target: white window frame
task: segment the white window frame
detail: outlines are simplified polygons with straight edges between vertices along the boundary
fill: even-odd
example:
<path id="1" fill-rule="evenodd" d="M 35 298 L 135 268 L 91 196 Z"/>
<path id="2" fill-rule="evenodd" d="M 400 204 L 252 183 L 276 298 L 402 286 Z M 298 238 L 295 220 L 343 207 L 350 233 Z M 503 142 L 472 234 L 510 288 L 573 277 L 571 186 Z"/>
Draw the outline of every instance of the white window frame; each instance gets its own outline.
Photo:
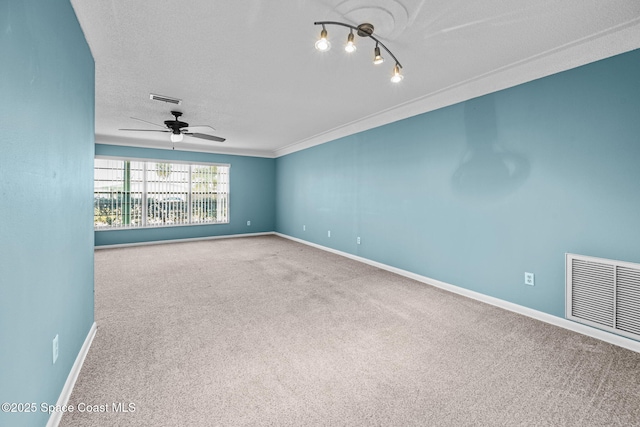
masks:
<path id="1" fill-rule="evenodd" d="M 94 231 L 130 230 L 155 228 L 210 225 L 229 224 L 231 212 L 230 209 L 230 186 L 231 164 L 224 163 L 202 162 L 194 162 L 175 160 L 113 156 L 96 155 L 94 159 L 116 160 L 114 161 L 145 162 L 143 182 L 141 214 L 141 225 L 135 225 L 96 226 L 94 217 Z M 147 218 L 148 196 L 148 182 L 146 178 L 146 171 L 147 163 L 162 163 L 188 165 L 189 169 L 188 194 L 186 202 L 188 209 L 188 218 L 186 223 L 172 224 L 147 224 Z M 194 166 L 214 166 L 227 168 L 226 193 L 226 221 L 204 222 L 192 222 L 192 175 Z M 94 201 L 95 199 L 95 164 L 94 166 Z"/>

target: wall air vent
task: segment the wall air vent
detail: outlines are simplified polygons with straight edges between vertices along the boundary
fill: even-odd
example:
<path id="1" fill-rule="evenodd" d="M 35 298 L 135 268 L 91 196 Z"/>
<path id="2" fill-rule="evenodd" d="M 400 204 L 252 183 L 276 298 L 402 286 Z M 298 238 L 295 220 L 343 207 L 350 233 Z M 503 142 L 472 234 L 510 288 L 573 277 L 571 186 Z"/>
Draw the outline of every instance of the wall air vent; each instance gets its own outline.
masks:
<path id="1" fill-rule="evenodd" d="M 640 264 L 605 259 L 571 254 L 566 254 L 566 317 L 571 320 L 631 338 L 640 341 Z"/>
<path id="2" fill-rule="evenodd" d="M 150 94 L 150 99 L 160 101 L 177 105 L 181 105 L 182 100 L 178 99 L 164 96 L 155 94 Z"/>

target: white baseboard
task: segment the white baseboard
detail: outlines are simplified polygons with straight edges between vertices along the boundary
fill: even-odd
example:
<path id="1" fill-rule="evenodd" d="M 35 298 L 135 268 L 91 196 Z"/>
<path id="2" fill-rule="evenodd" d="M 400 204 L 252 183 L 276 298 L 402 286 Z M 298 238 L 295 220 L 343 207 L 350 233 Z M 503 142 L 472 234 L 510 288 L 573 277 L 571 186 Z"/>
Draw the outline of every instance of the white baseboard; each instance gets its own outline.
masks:
<path id="1" fill-rule="evenodd" d="M 97 324 L 94 322 L 91 327 L 87 336 L 78 354 L 66 381 L 56 404 L 56 406 L 61 407 L 67 405 L 75 384 L 80 372 L 87 354 L 90 348 L 97 331 Z M 62 411 L 56 411 L 51 413 L 50 417 L 45 427 L 57 427 L 61 420 L 63 413 Z"/>
<path id="2" fill-rule="evenodd" d="M 640 342 L 618 335 L 584 325 L 546 313 L 486 295 L 411 272 L 334 249 L 276 232 L 275 235 L 307 245 L 339 255 L 421 282 L 507 310 L 575 332 L 640 353 Z"/>
<path id="3" fill-rule="evenodd" d="M 173 239 L 167 240 L 151 241 L 130 243 L 96 246 L 93 248 L 97 250 L 102 249 L 107 249 L 127 247 L 142 246 L 162 244 L 175 243 L 198 241 L 207 240 L 220 239 L 233 238 L 248 237 L 268 235 L 274 235 L 274 232 L 260 232 L 256 233 L 251 233 L 227 235 L 209 236 L 195 238 Z"/>

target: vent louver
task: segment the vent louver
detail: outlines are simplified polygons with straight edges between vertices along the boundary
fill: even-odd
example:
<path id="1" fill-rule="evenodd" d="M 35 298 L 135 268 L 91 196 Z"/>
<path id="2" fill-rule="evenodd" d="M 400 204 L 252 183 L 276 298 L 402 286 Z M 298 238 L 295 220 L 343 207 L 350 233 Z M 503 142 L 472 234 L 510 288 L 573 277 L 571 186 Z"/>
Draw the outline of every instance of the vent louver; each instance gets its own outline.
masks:
<path id="1" fill-rule="evenodd" d="M 571 254 L 566 254 L 566 315 L 569 319 L 635 339 L 640 341 L 640 264 L 636 264 L 625 262 Z"/>
<path id="2" fill-rule="evenodd" d="M 623 331 L 631 333 L 640 339 L 640 269 L 636 269 L 621 267 L 617 267 L 617 279 L 616 298 L 617 302 L 616 319 L 616 324 L 617 328 Z"/>
<path id="3" fill-rule="evenodd" d="M 160 101 L 177 105 L 181 105 L 181 100 L 179 99 L 164 96 L 155 94 L 150 94 L 150 99 Z"/>

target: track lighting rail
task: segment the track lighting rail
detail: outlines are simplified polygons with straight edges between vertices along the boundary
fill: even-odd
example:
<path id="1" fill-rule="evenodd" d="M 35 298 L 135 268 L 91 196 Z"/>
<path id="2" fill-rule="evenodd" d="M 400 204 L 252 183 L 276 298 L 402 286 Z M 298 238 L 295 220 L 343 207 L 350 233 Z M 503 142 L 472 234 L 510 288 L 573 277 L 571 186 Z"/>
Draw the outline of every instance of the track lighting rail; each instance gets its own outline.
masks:
<path id="1" fill-rule="evenodd" d="M 398 66 L 402 69 L 402 66 L 393 53 L 385 46 L 383 42 L 373 35 L 373 25 L 369 24 L 362 24 L 358 26 L 355 26 L 348 24 L 335 21 L 318 21 L 313 23 L 316 25 L 322 25 L 324 29 L 324 25 L 337 25 L 346 27 L 357 31 L 357 34 L 362 37 L 369 37 L 375 41 L 379 45 L 390 55 Z"/>
<path id="2" fill-rule="evenodd" d="M 356 47 L 354 43 L 354 29 L 360 37 L 369 37 L 375 41 L 374 56 L 373 64 L 377 65 L 383 63 L 384 59 L 380 53 L 380 46 L 392 57 L 395 62 L 391 79 L 392 82 L 397 83 L 401 81 L 403 77 L 400 71 L 402 66 L 395 56 L 377 37 L 373 36 L 374 26 L 369 23 L 363 23 L 357 26 L 335 21 L 316 21 L 313 25 L 321 25 L 322 29 L 319 40 L 315 44 L 316 49 L 323 52 L 330 50 L 331 44 L 327 37 L 326 25 L 336 25 L 345 27 L 351 29 L 345 47 L 345 51 L 351 53 L 355 51 Z"/>

